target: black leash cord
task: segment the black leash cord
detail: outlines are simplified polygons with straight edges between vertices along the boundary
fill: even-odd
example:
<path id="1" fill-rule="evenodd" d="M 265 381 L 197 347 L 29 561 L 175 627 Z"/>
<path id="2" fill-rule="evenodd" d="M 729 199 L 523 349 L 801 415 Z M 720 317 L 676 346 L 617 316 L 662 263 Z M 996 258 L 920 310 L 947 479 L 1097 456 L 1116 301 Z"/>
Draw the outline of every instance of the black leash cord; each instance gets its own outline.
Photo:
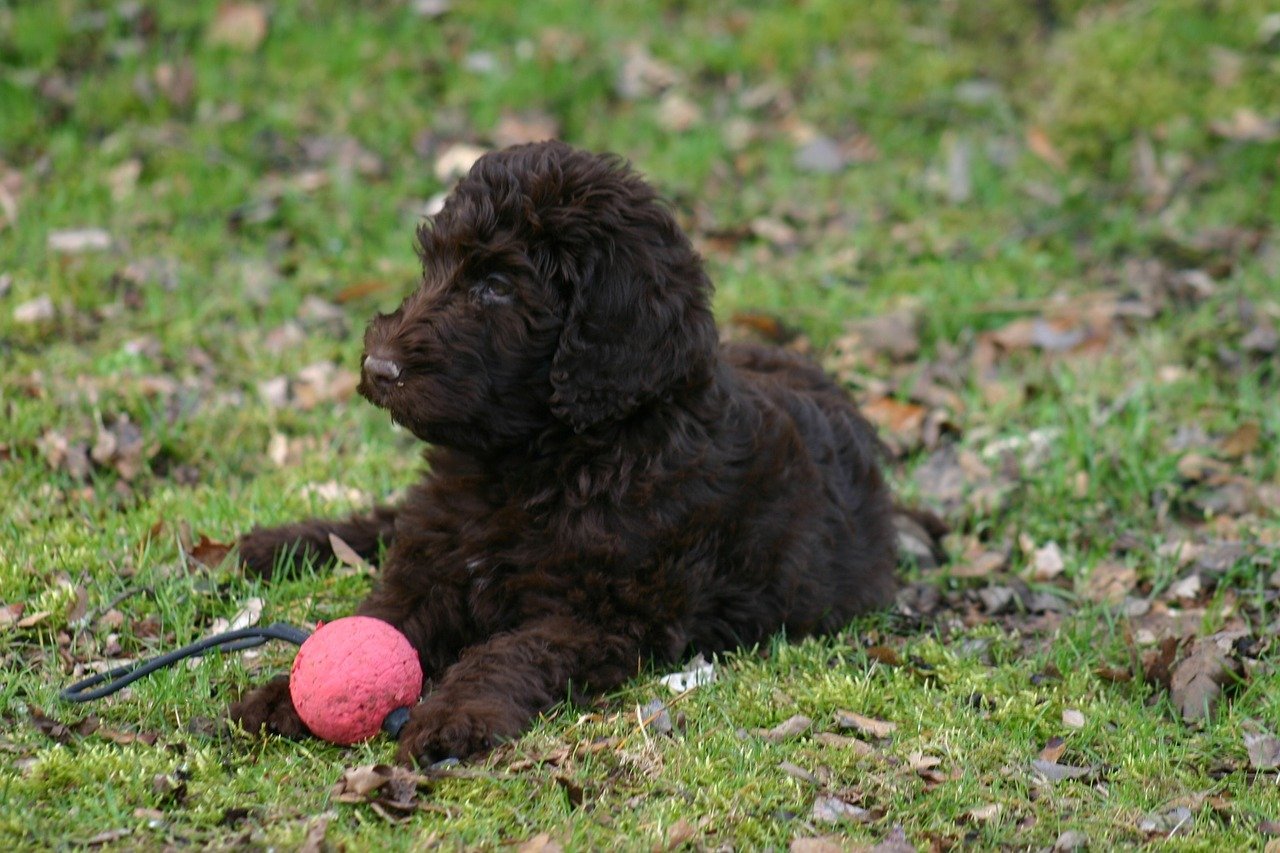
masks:
<path id="1" fill-rule="evenodd" d="M 273 638 L 300 645 L 310 636 L 310 632 L 284 623 L 275 623 L 267 626 L 239 629 L 211 636 L 156 657 L 124 665 L 79 681 L 59 693 L 60 700 L 74 702 L 84 702 L 103 698 L 156 671 L 185 658 L 203 655 L 213 650 L 238 651 L 262 645 Z"/>

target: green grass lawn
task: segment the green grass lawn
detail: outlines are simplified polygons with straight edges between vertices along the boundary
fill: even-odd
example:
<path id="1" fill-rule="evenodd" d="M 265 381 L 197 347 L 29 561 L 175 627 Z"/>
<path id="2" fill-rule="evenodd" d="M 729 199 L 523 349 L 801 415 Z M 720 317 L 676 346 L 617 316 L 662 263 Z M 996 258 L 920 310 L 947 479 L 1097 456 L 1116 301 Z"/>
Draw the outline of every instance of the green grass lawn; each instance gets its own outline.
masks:
<path id="1" fill-rule="evenodd" d="M 1213 850 L 1280 848 L 1280 642 L 1280 355 L 1280 10 L 1262 0 L 908 2 L 428 2 L 0 2 L 0 847 L 419 849 L 426 847 L 834 849 L 1157 845 Z M 902 604 L 830 638 L 742 651 L 715 662 L 719 678 L 670 704 L 670 732 L 640 725 L 651 699 L 673 700 L 654 671 L 591 706 L 561 706 L 489 759 L 426 776 L 415 794 L 338 795 L 345 771 L 393 760 L 385 738 L 352 748 L 223 734 L 214 723 L 231 696 L 289 664 L 283 646 L 173 668 L 91 707 L 60 703 L 57 690 L 103 662 L 152 655 L 202 636 L 256 603 L 262 620 L 305 624 L 349 614 L 371 581 L 350 568 L 267 585 L 192 559 L 253 526 L 357 508 L 410 482 L 413 441 L 350 392 L 365 318 L 396 303 L 417 277 L 412 229 L 452 179 L 441 166 L 459 149 L 549 134 L 626 155 L 668 195 L 709 263 L 721 322 L 735 334 L 781 322 L 788 343 L 823 359 L 875 415 L 897 453 L 892 474 L 906 500 L 940 511 L 951 525 L 948 566 L 907 566 Z M 789 735 L 766 733 L 798 714 L 810 720 Z M 841 711 L 889 724 L 859 731 Z"/>

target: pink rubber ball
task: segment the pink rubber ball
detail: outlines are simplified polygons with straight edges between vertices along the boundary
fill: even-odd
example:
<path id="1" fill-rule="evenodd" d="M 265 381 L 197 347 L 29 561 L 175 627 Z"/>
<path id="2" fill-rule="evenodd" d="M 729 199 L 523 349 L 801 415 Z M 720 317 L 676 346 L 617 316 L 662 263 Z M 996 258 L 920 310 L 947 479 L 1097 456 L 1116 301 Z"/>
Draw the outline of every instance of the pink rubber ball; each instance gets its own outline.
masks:
<path id="1" fill-rule="evenodd" d="M 294 661 L 290 676 L 290 693 L 298 714 L 313 734 L 330 742 L 346 745 L 359 742 L 377 734 L 384 719 L 393 710 L 415 704 L 421 693 L 423 676 L 417 653 L 407 639 L 390 624 L 371 617 L 353 616 L 322 624 L 302 645 Z"/>

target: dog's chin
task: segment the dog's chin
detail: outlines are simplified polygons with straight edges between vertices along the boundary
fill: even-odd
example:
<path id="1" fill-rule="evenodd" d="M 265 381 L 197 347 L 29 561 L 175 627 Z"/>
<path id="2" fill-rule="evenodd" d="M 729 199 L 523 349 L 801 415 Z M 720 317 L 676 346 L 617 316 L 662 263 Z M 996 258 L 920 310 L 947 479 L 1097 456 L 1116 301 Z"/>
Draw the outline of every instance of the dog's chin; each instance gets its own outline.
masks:
<path id="1" fill-rule="evenodd" d="M 362 379 L 357 386 L 357 392 L 374 406 L 387 412 L 395 423 L 416 433 L 408 419 L 399 409 L 391 395 L 384 390 Z"/>
<path id="2" fill-rule="evenodd" d="M 386 408 L 382 400 L 382 395 L 380 391 L 365 379 L 362 376 L 356 388 L 357 393 L 378 408 Z"/>
<path id="3" fill-rule="evenodd" d="M 395 390 L 376 386 L 362 379 L 356 391 L 373 405 L 387 413 L 395 424 L 407 430 L 419 440 L 431 445 L 483 455 L 503 452 L 514 447 L 528 445 L 543 427 L 540 420 L 531 421 L 519 436 L 503 435 L 500 430 L 487 429 L 480 424 L 484 419 L 478 414 L 474 417 L 439 417 L 439 413 L 424 411 L 420 399 L 410 408 Z"/>
<path id="4" fill-rule="evenodd" d="M 366 388 L 363 382 L 356 389 L 367 401 L 388 414 L 393 423 L 408 431 L 421 441 L 432 445 L 462 449 L 475 449 L 471 445 L 482 445 L 486 442 L 477 442 L 476 430 L 472 427 L 450 423 L 434 421 L 423 417 L 420 411 L 409 412 L 402 409 L 392 397 L 376 388 Z"/>

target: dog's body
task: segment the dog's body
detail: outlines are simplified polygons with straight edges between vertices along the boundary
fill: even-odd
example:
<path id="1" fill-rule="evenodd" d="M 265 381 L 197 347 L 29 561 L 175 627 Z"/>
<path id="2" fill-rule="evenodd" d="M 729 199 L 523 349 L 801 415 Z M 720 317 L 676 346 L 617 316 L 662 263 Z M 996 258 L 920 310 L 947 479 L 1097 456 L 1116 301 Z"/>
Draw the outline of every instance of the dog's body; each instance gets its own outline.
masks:
<path id="1" fill-rule="evenodd" d="M 315 521 L 249 533 L 241 542 L 241 555 L 252 570 L 267 574 L 283 559 L 331 558 L 330 531 L 372 560 L 385 547 L 378 584 L 358 612 L 390 621 L 417 647 L 430 684 L 401 736 L 402 761 L 472 754 L 521 732 L 536 713 L 573 692 L 606 690 L 633 676 L 646 661 L 673 662 L 693 650 L 709 653 L 759 641 L 783 629 L 792 637 L 840 629 L 853 615 L 887 603 L 894 589 L 895 552 L 891 500 L 877 465 L 878 442 L 845 393 L 811 364 L 784 352 L 751 346 L 719 347 L 709 308 L 710 288 L 698 257 L 650 188 L 619 161 L 544 142 L 486 155 L 457 187 L 432 227 L 422 229 L 424 284 L 395 313 L 374 318 L 367 335 L 361 392 L 428 443 L 428 474 L 398 506 L 340 522 Z M 305 734 L 279 678 L 234 704 L 230 715 L 250 728 Z"/>

